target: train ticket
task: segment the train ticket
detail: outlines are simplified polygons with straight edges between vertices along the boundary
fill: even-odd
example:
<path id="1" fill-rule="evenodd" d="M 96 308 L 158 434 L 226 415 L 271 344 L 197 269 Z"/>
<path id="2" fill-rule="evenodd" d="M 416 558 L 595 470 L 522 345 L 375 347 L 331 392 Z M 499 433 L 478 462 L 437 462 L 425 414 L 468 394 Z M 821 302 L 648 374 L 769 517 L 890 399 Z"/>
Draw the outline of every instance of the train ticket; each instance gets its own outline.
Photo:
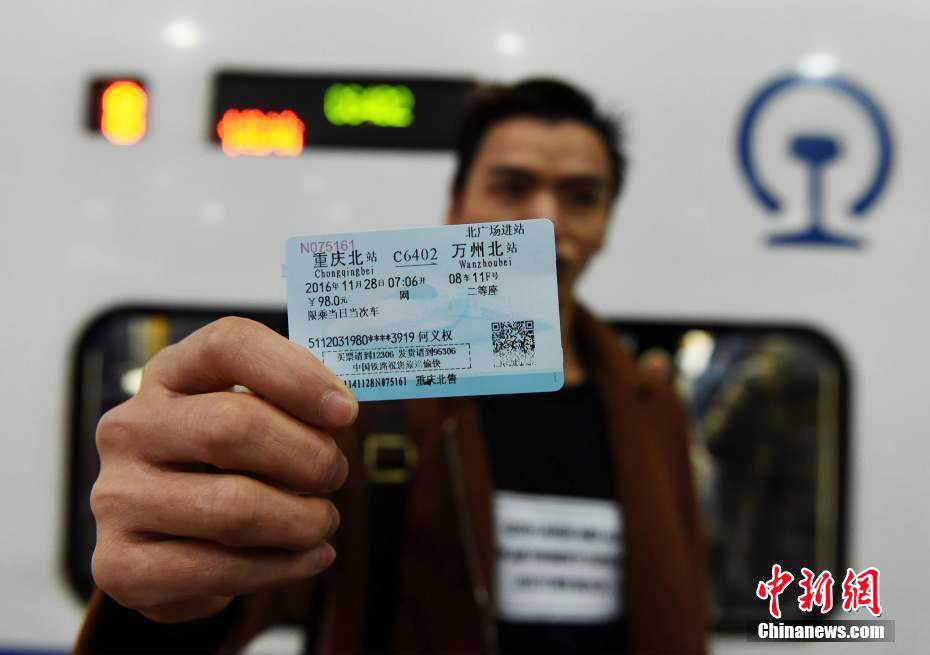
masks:
<path id="1" fill-rule="evenodd" d="M 562 387 L 563 375 L 553 224 L 547 218 L 419 228 L 291 237 L 287 240 L 284 274 L 287 280 L 289 338 L 314 354 L 350 388 L 360 401 L 446 396 L 462 396 L 554 391 Z"/>

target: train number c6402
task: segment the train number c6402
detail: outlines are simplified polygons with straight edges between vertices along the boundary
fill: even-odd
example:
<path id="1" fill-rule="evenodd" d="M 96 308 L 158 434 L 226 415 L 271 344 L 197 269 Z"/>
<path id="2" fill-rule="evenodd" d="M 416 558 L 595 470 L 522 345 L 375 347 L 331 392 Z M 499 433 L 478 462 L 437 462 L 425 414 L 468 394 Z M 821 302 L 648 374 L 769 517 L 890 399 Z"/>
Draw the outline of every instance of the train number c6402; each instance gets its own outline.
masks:
<path id="1" fill-rule="evenodd" d="M 424 248 L 406 250 L 396 250 L 393 254 L 393 259 L 395 263 L 400 264 L 422 265 L 431 263 L 437 261 L 438 257 L 438 250 L 434 247 Z"/>

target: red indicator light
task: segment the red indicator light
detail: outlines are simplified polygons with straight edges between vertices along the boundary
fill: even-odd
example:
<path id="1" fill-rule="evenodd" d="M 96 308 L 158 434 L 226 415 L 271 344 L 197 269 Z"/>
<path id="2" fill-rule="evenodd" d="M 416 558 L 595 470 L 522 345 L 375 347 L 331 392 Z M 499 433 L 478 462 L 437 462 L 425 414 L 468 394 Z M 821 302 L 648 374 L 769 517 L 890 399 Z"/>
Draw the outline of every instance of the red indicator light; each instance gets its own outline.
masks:
<path id="1" fill-rule="evenodd" d="M 296 156 L 301 153 L 304 143 L 304 124 L 293 111 L 267 112 L 256 109 L 227 109 L 217 125 L 217 134 L 219 135 L 224 153 L 230 156 L 246 155 L 267 156 L 272 154 L 280 156 Z"/>
<path id="2" fill-rule="evenodd" d="M 143 87 L 134 81 L 121 80 L 110 83 L 102 93 L 100 101 L 100 130 L 107 140 L 117 145 L 131 145 L 136 143 L 145 135 L 147 118 L 147 94 Z"/>

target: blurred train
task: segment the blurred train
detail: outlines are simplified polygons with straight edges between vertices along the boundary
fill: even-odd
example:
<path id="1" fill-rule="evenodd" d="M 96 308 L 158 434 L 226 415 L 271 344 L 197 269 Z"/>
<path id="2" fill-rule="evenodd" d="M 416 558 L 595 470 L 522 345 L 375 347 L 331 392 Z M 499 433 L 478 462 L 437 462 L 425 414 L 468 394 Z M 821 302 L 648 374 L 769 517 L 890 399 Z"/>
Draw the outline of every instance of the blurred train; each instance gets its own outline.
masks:
<path id="1" fill-rule="evenodd" d="M 591 91 L 602 107 L 622 117 L 632 164 L 628 186 L 616 209 L 608 243 L 582 283 L 582 296 L 644 362 L 674 379 L 692 416 L 693 450 L 712 568 L 710 594 L 716 617 L 710 644 L 717 653 L 753 652 L 763 647 L 746 640 L 745 623 L 768 615 L 754 591 L 775 561 L 798 575 L 802 565 L 842 578 L 847 568 L 879 567 L 882 618 L 897 622 L 896 642 L 859 647 L 884 652 L 924 652 L 930 639 L 923 590 L 930 578 L 922 562 L 930 526 L 924 387 L 930 366 L 921 280 L 929 280 L 930 106 L 926 73 L 930 4 L 916 0 L 702 0 L 386 2 L 74 2 L 38 0 L 7 5 L 1 25 L 3 99 L 0 168 L 4 215 L 0 252 L 4 303 L 2 405 L 5 450 L 0 461 L 0 652 L 64 652 L 74 641 L 90 586 L 89 559 L 95 534 L 86 494 L 97 472 L 93 436 L 98 416 L 135 392 L 142 364 L 158 349 L 224 313 L 252 316 L 284 332 L 283 245 L 290 235 L 439 224 L 443 219 L 452 171 L 451 128 L 474 85 L 541 75 L 563 77 Z M 251 646 L 254 653 L 300 652 L 298 628 L 281 625 Z M 779 645 L 777 649 L 834 652 L 844 645 Z M 786 592 L 787 618 L 818 618 L 800 612 Z"/>

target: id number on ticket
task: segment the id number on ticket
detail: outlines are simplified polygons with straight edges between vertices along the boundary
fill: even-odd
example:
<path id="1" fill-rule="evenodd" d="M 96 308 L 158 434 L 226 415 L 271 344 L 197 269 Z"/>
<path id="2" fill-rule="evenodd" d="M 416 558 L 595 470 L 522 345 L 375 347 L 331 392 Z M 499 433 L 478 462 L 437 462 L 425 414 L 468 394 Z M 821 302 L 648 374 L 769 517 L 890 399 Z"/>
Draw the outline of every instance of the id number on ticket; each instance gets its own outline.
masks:
<path id="1" fill-rule="evenodd" d="M 289 338 L 309 350 L 346 383 L 360 401 L 556 391 L 563 385 L 563 375 L 553 225 L 547 218 L 515 221 L 497 221 L 436 227 L 291 237 L 286 244 L 286 262 L 283 269 L 287 282 Z"/>

